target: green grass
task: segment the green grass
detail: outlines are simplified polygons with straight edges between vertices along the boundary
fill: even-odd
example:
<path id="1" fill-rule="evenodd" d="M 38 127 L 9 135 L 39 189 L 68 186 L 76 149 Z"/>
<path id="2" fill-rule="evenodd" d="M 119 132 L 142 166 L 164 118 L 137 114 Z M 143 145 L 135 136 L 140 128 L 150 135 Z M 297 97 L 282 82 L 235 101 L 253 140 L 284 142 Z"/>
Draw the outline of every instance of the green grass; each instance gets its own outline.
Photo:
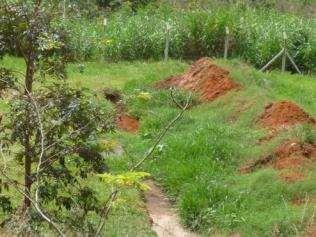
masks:
<path id="1" fill-rule="evenodd" d="M 266 135 L 267 131 L 255 124 L 255 120 L 262 112 L 268 102 L 287 99 L 295 102 L 314 117 L 316 116 L 316 101 L 315 78 L 274 72 L 264 74 L 236 60 L 231 61 L 217 60 L 218 64 L 230 70 L 233 79 L 241 85 L 241 89 L 230 93 L 210 103 L 201 104 L 190 109 L 161 142 L 162 148 L 154 153 L 153 159 L 145 164 L 142 170 L 150 172 L 155 180 L 161 184 L 179 211 L 183 224 L 207 236 L 216 233 L 226 234 L 238 232 L 245 236 L 300 236 L 315 210 L 315 203 L 309 203 L 305 206 L 292 206 L 291 201 L 295 198 L 314 197 L 316 193 L 316 168 L 314 164 L 304 170 L 305 180 L 294 183 L 286 183 L 279 178 L 278 172 L 270 168 L 260 169 L 251 174 L 241 175 L 237 169 L 246 162 L 270 153 L 285 139 L 295 137 L 301 140 L 315 140 L 316 130 L 307 126 L 298 126 L 277 136 L 267 143 L 257 144 L 258 139 Z M 170 100 L 168 92 L 155 89 L 154 83 L 171 75 L 183 72 L 189 64 L 178 61 L 169 61 L 167 62 L 122 62 L 117 64 L 100 62 L 86 63 L 86 69 L 81 73 L 76 65 L 71 65 L 68 70 L 71 83 L 78 87 L 87 87 L 99 91 L 109 86 L 121 89 L 124 93 L 124 99 L 129 113 L 136 115 L 141 118 L 141 130 L 137 136 L 120 132 L 108 135 L 110 139 L 117 140 L 123 144 L 125 153 L 122 157 L 110 156 L 108 162 L 113 172 L 123 171 L 141 158 L 150 146 L 157 134 L 179 111 Z M 107 230 L 110 236 L 152 236 L 151 232 L 139 198 L 139 194 L 132 192 L 121 197 L 131 205 L 123 205 L 112 214 Z M 0 62 L 18 69 L 24 69 L 20 59 L 7 58 Z M 153 97 L 149 100 L 143 100 L 137 96 L 141 92 L 149 92 Z M 179 93 L 176 97 L 183 100 L 185 94 Z"/>
<path id="2" fill-rule="evenodd" d="M 184 69 L 185 64 L 179 61 L 173 61 L 167 64 L 162 62 L 154 62 L 150 63 L 146 62 L 125 62 L 117 64 L 113 63 L 97 62 L 90 62 L 86 63 L 82 74 L 78 68 L 78 65 L 71 65 L 69 68 L 68 73 L 70 81 L 77 87 L 86 87 L 92 89 L 101 89 L 107 87 L 113 87 L 118 89 L 123 88 L 125 84 L 131 81 L 139 81 L 141 82 L 150 78 L 155 78 L 159 76 L 165 77 L 171 74 L 179 72 Z"/>

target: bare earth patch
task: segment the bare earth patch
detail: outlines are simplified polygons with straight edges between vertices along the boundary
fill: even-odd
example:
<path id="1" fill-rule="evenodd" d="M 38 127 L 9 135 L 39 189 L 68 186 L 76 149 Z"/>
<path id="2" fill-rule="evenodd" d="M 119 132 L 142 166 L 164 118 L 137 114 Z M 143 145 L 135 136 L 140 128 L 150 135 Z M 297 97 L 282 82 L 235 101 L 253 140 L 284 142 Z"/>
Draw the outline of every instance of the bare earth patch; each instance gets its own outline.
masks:
<path id="1" fill-rule="evenodd" d="M 304 176 L 302 171 L 304 167 L 315 162 L 316 158 L 316 145 L 308 143 L 302 143 L 298 141 L 292 140 L 287 140 L 278 147 L 273 153 L 258 160 L 251 162 L 239 169 L 243 173 L 248 173 L 253 171 L 258 168 L 267 166 L 271 166 L 279 171 L 280 177 L 284 180 L 290 182 L 302 180 Z"/>
<path id="2" fill-rule="evenodd" d="M 137 133 L 139 129 L 139 123 L 138 119 L 135 118 L 126 114 L 120 114 L 116 119 L 116 123 L 118 128 L 124 131 L 132 133 Z"/>
<path id="3" fill-rule="evenodd" d="M 183 228 L 175 211 L 172 207 L 167 197 L 163 194 L 162 190 L 151 181 L 148 181 L 147 184 L 151 189 L 145 193 L 146 203 L 147 208 L 149 215 L 152 220 L 152 228 L 156 233 L 158 237 L 196 237 L 197 235 Z"/>

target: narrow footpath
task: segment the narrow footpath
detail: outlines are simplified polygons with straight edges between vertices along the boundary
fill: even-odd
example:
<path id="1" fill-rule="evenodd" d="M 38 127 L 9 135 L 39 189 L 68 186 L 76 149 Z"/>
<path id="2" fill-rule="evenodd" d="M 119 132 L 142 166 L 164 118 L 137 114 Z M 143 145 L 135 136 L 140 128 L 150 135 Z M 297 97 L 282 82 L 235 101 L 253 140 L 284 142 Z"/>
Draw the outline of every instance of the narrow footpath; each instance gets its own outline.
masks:
<path id="1" fill-rule="evenodd" d="M 152 228 L 156 233 L 158 237 L 197 237 L 198 235 L 188 230 L 184 229 L 184 227 L 180 224 L 180 220 L 175 211 L 172 207 L 169 201 L 160 188 L 156 185 L 155 185 L 153 181 L 148 181 L 146 184 L 150 186 L 150 190 L 145 193 L 146 203 L 147 208 L 149 215 L 152 220 Z"/>

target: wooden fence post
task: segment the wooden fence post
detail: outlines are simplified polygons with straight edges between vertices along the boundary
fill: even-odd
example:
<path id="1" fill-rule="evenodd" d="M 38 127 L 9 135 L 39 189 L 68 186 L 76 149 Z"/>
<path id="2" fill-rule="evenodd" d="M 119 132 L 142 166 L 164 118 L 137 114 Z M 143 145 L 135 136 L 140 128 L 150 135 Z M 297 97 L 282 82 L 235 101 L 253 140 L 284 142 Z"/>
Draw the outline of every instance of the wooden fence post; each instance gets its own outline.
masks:
<path id="1" fill-rule="evenodd" d="M 284 50 L 282 56 L 282 73 L 284 73 L 286 69 L 286 56 L 287 58 L 286 50 L 286 46 L 287 36 L 285 32 L 283 32 L 283 48 Z"/>
<path id="2" fill-rule="evenodd" d="M 225 27 L 225 34 L 226 32 L 225 40 L 224 55 L 224 59 L 226 60 L 228 55 L 229 43 L 229 28 L 227 27 Z"/>
<path id="3" fill-rule="evenodd" d="M 265 66 L 260 69 L 260 71 L 264 71 L 265 70 L 278 58 L 282 55 L 284 55 L 284 53 L 285 49 L 283 47 L 280 52 L 271 59 Z"/>
<path id="4" fill-rule="evenodd" d="M 166 62 L 169 58 L 169 54 L 170 38 L 170 33 L 171 27 L 167 22 L 166 24 L 166 31 L 165 44 L 164 55 L 164 59 Z"/>
<path id="5" fill-rule="evenodd" d="M 303 74 L 302 73 L 292 58 L 288 52 L 286 50 L 286 54 L 288 58 L 296 70 L 299 74 Z"/>
<path id="6" fill-rule="evenodd" d="M 64 21 L 66 18 L 66 0 L 63 0 L 62 6 L 63 10 L 62 17 Z"/>

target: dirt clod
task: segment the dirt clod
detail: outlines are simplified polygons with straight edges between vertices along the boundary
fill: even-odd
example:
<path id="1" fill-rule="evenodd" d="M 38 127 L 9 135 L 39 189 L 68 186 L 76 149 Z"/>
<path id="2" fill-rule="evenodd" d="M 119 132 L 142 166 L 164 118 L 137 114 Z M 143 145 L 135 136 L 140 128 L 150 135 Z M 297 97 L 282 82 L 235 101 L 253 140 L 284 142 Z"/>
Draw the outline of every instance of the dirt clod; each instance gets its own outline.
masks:
<path id="1" fill-rule="evenodd" d="M 139 129 L 139 120 L 133 117 L 126 114 L 120 114 L 116 119 L 116 123 L 118 128 L 124 131 L 132 133 L 137 133 Z"/>
<path id="2" fill-rule="evenodd" d="M 178 87 L 187 90 L 192 91 L 200 95 L 200 99 L 203 101 L 211 101 L 226 93 L 231 90 L 239 87 L 238 84 L 231 80 L 228 71 L 214 64 L 212 60 L 208 58 L 201 58 L 193 64 L 187 72 L 182 75 L 178 76 L 173 76 L 165 80 L 158 83 L 157 86 L 159 88 L 163 88 Z"/>
<path id="3" fill-rule="evenodd" d="M 279 102 L 271 103 L 266 106 L 263 114 L 259 117 L 258 123 L 267 128 L 272 129 L 278 129 L 287 128 L 293 125 L 301 123 L 308 123 L 315 124 L 315 119 L 313 118 L 296 104 L 292 102 L 288 101 L 281 101 Z"/>

